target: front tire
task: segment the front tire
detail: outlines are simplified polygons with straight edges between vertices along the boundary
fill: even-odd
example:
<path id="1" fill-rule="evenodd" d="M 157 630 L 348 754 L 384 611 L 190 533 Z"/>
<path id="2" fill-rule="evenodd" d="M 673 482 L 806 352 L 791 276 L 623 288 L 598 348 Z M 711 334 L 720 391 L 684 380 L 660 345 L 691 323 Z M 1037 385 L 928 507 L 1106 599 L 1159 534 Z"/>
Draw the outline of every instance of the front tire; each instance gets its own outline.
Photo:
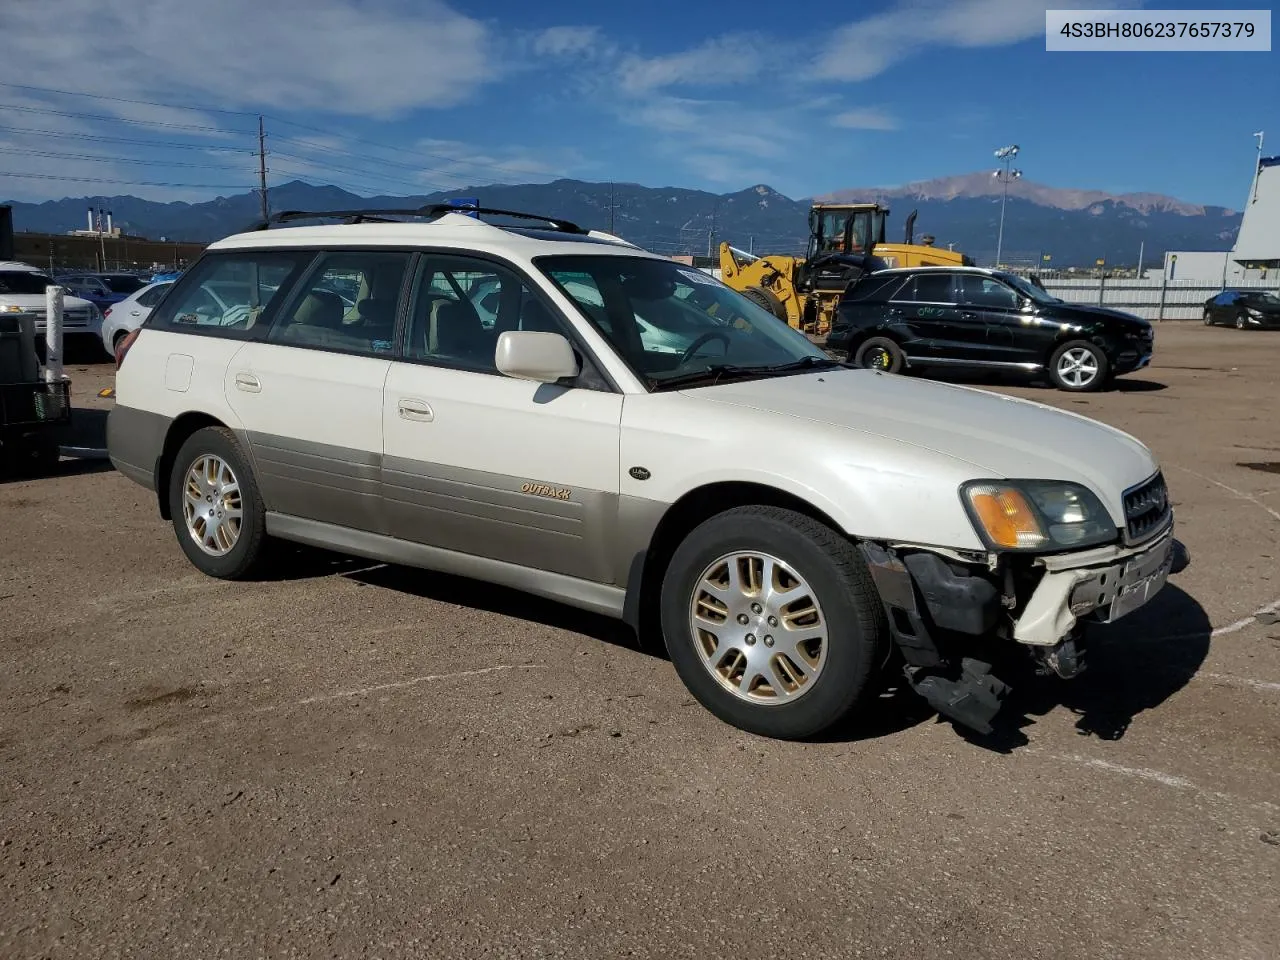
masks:
<path id="1" fill-rule="evenodd" d="M 1248 313 L 1241 311 L 1237 313 L 1235 320 L 1235 327 L 1240 330 L 1246 329 L 1248 325 Z"/>
<path id="2" fill-rule="evenodd" d="M 263 557 L 265 541 L 265 508 L 247 459 L 231 431 L 223 427 L 207 427 L 196 431 L 183 444 L 174 459 L 168 490 L 170 515 L 181 547 L 192 564 L 208 576 L 231 580 L 246 579 L 255 571 Z"/>
<path id="3" fill-rule="evenodd" d="M 860 555 L 849 539 L 806 515 L 776 507 L 748 506 L 722 512 L 696 527 L 677 548 L 664 577 L 661 593 L 661 620 L 666 647 L 681 680 L 702 705 L 722 720 L 748 732 L 779 739 L 813 737 L 841 721 L 867 700 L 886 651 L 886 632 L 876 591 Z"/>
<path id="4" fill-rule="evenodd" d="M 905 356 L 897 343 L 887 337 L 873 337 L 860 345 L 854 357 L 854 362 L 856 366 L 895 374 L 901 372 L 905 364 Z"/>
<path id="5" fill-rule="evenodd" d="M 1070 341 L 1058 347 L 1051 357 L 1048 369 L 1049 378 L 1056 388 L 1070 392 L 1090 392 L 1100 390 L 1110 381 L 1110 363 L 1104 352 L 1094 344 L 1086 341 Z"/>
<path id="6" fill-rule="evenodd" d="M 770 291 L 762 287 L 752 286 L 742 291 L 742 295 L 749 300 L 772 314 L 778 319 L 787 322 L 787 316 L 785 307 L 779 299 Z"/>

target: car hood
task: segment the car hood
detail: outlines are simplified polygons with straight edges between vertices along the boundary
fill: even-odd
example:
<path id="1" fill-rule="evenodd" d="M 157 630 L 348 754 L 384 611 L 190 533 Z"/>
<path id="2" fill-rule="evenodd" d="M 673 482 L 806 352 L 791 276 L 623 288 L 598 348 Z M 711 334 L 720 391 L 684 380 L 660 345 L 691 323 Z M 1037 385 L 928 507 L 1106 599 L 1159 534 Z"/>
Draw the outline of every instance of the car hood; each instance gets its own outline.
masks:
<path id="1" fill-rule="evenodd" d="M 689 396 L 839 427 L 854 433 L 879 436 L 928 450 L 971 466 L 971 479 L 1048 479 L 1084 483 L 1100 496 L 1119 524 L 1123 517 L 1122 491 L 1150 477 L 1159 467 L 1151 451 L 1136 438 L 1097 421 L 1041 404 L 977 389 L 867 370 L 838 369 L 824 372 L 720 385 L 686 391 Z"/>
<path id="2" fill-rule="evenodd" d="M 1102 319 L 1114 321 L 1123 326 L 1145 328 L 1150 326 L 1149 322 L 1142 318 L 1130 313 L 1106 307 L 1069 303 L 1052 305 L 1058 313 L 1079 318 Z"/>
<path id="3" fill-rule="evenodd" d="M 28 310 L 44 312 L 46 308 L 46 297 L 42 294 L 0 294 L 0 303 L 16 305 Z M 87 310 L 94 305 L 89 301 L 75 296 L 65 295 L 63 302 L 64 310 Z"/>

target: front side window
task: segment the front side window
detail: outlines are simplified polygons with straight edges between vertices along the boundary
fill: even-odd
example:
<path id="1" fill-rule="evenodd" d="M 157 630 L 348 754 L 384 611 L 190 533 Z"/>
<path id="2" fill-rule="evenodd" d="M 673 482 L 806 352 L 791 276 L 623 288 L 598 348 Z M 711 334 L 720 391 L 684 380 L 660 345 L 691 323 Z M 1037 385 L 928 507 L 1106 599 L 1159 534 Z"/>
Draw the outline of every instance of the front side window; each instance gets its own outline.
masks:
<path id="1" fill-rule="evenodd" d="M 324 255 L 310 272 L 302 293 L 285 311 L 273 326 L 268 338 L 270 342 L 364 355 L 386 355 L 393 351 L 397 310 L 410 255 L 402 252 L 336 252 Z"/>
<path id="2" fill-rule="evenodd" d="M 243 253 L 207 255 L 186 275 L 152 315 L 149 325 L 163 329 L 231 337 L 257 336 L 269 320 L 271 311 L 277 309 L 292 282 L 314 255 L 305 251 L 256 251 Z"/>
<path id="3" fill-rule="evenodd" d="M 654 389 L 704 375 L 744 378 L 781 374 L 784 370 L 833 365 L 823 352 L 798 331 L 702 271 L 670 261 L 629 256 L 585 255 L 539 257 L 534 263 L 610 343 L 621 358 Z"/>
<path id="4" fill-rule="evenodd" d="M 515 272 L 484 260 L 461 256 L 429 255 L 423 258 L 411 304 L 406 353 L 407 357 L 458 369 L 497 374 L 494 353 L 501 332 L 523 330 L 566 334 L 561 323 Z"/>
<path id="5" fill-rule="evenodd" d="M 1019 295 L 1011 288 L 998 280 L 978 274 L 965 274 L 960 277 L 961 302 L 977 306 L 999 309 L 1016 309 L 1019 305 Z"/>

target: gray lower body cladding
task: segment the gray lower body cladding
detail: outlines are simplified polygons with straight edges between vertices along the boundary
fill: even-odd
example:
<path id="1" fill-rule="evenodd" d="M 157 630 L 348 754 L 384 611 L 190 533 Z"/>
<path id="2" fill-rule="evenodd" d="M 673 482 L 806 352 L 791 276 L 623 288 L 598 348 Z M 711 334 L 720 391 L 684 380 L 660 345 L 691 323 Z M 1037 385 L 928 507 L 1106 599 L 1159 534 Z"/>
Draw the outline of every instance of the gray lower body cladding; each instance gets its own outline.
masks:
<path id="1" fill-rule="evenodd" d="M 523 478 L 252 432 L 237 434 L 249 456 L 269 518 L 268 529 L 275 536 L 394 563 L 424 567 L 497 582 L 596 611 L 622 615 L 622 598 L 636 566 L 635 558 L 646 551 L 666 506 L 662 503 L 574 487 L 563 500 L 522 490 Z M 121 473 L 152 491 L 164 484 L 157 471 L 172 419 L 118 404 L 108 417 L 108 447 L 112 463 Z"/>

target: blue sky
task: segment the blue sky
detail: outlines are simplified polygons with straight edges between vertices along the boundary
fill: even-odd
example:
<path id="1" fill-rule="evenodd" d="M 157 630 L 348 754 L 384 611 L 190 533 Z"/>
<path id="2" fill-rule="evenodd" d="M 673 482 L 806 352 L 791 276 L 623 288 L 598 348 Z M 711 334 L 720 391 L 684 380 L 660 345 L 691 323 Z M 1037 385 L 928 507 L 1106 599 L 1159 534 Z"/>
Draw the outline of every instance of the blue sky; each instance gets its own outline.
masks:
<path id="1" fill-rule="evenodd" d="M 0 197 L 22 199 L 125 193 L 162 199 L 205 199 L 254 186 L 256 113 L 266 113 L 272 185 L 296 178 L 335 183 L 363 194 L 425 192 L 480 182 L 545 180 L 561 176 L 733 191 L 762 181 L 795 198 L 848 187 L 886 186 L 993 168 L 993 148 L 1016 141 L 1025 178 L 1056 187 L 1165 193 L 1190 202 L 1240 208 L 1252 170 L 1255 130 L 1271 130 L 1267 153 L 1280 153 L 1280 53 L 1070 54 L 1044 51 L 1044 8 L 1095 5 L 1067 0 L 879 0 L 818 8 L 749 0 L 632 4 L 418 0 L 223 0 L 197 8 L 171 0 L 45 0 L 0 5 L 0 31 L 9 52 L 0 69 Z M 50 93 L 49 89 L 97 93 L 102 99 Z M 1105 6 L 1144 6 L 1136 0 L 1111 0 Z M 1146 7 L 1188 8 L 1166 0 Z"/>

